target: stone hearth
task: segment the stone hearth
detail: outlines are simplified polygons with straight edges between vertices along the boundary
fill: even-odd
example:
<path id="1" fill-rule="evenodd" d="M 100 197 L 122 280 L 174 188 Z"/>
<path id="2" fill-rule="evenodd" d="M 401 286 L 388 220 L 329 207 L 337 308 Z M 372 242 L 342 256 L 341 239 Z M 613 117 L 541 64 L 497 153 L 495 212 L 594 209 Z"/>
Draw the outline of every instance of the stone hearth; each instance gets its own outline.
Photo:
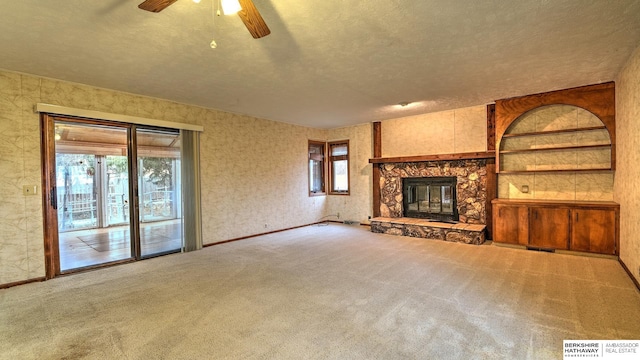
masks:
<path id="1" fill-rule="evenodd" d="M 371 231 L 375 233 L 383 233 L 393 235 L 398 235 L 456 242 L 460 242 L 477 245 L 481 244 L 486 240 L 485 235 L 485 225 L 467 224 L 462 223 L 454 224 L 439 222 L 431 222 L 426 220 L 413 218 L 388 218 L 378 217 L 371 219 Z"/>

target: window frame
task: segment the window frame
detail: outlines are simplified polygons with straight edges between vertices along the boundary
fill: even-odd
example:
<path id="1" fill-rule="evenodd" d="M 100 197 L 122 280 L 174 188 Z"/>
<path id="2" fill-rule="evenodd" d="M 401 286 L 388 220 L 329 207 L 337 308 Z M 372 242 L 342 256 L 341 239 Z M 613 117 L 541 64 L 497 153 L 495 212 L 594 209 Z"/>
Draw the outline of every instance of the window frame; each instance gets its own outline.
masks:
<path id="1" fill-rule="evenodd" d="M 350 158 L 349 139 L 344 140 L 332 141 L 327 142 L 326 150 L 327 152 L 327 166 L 328 170 L 327 172 L 329 187 L 328 191 L 329 195 L 350 195 Z M 342 191 L 338 191 L 334 190 L 334 175 L 333 171 L 334 167 L 333 165 L 334 161 L 342 161 L 346 159 L 347 165 L 346 164 L 347 178 L 347 190 Z M 332 146 L 346 146 L 347 151 L 347 155 L 341 155 L 335 156 L 331 155 L 331 150 Z"/>
<path id="2" fill-rule="evenodd" d="M 327 194 L 326 189 L 327 162 L 327 143 L 324 141 L 308 140 L 308 144 L 307 161 L 308 168 L 307 173 L 308 185 L 307 189 L 310 197 L 315 196 L 323 196 Z M 321 146 L 322 151 L 321 152 L 322 159 L 320 160 L 321 164 L 320 168 L 322 172 L 321 175 L 321 191 L 312 191 L 311 187 L 312 183 L 311 174 L 311 160 L 313 160 L 311 154 L 311 150 L 312 146 Z"/>

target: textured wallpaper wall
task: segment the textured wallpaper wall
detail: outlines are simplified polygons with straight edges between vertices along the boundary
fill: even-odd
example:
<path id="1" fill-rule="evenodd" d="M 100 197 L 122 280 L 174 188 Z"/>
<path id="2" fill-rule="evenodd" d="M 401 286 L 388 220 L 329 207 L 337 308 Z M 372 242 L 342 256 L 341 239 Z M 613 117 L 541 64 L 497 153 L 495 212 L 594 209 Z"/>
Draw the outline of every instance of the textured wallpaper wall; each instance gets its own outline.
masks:
<path id="1" fill-rule="evenodd" d="M 4 71 L 0 71 L 0 199 L 0 284 L 14 282 L 44 276 L 42 197 L 22 195 L 22 184 L 41 184 L 41 171 L 39 117 L 33 110 L 33 105 L 39 102 L 69 107 L 201 125 L 205 127 L 201 139 L 203 234 L 204 242 L 209 243 L 311 223 L 320 220 L 325 214 L 326 197 L 309 197 L 307 187 L 307 142 L 308 138 L 324 140 L 328 137 L 328 131 L 308 128 L 243 116 L 88 86 Z"/>
<path id="2" fill-rule="evenodd" d="M 640 281 L 640 211 L 640 177 L 640 126 L 640 46 L 634 53 L 619 75 L 616 81 L 616 111 L 617 167 L 614 184 L 614 200 L 620 204 L 620 257 L 634 275 L 636 280 Z"/>
<path id="3" fill-rule="evenodd" d="M 325 213 L 326 197 L 308 197 L 308 139 L 326 140 L 326 131 L 225 113 L 217 112 L 214 118 L 207 122 L 201 144 L 203 211 L 203 231 L 205 244 L 307 224 L 321 220 Z"/>
<path id="4" fill-rule="evenodd" d="M 44 275 L 44 259 L 42 209 L 42 198 L 38 196 L 23 196 L 22 185 L 31 184 L 41 185 L 39 119 L 32 109 L 34 103 L 40 99 L 41 89 L 39 80 L 31 77 L 10 73 L 0 72 L 0 199 L 2 199 L 0 207 L 0 283 L 19 281 Z"/>
<path id="5" fill-rule="evenodd" d="M 340 217 L 339 221 L 348 220 L 356 221 L 362 223 L 368 223 L 368 216 L 372 215 L 372 166 L 368 161 L 372 156 L 372 124 L 368 123 L 349 127 L 329 130 L 329 141 L 350 139 L 350 196 L 331 195 L 327 199 L 327 214 L 336 214 L 340 211 Z M 333 216 L 329 220 L 336 220 Z"/>
<path id="6" fill-rule="evenodd" d="M 478 106 L 388 120 L 381 122 L 382 142 L 382 157 L 390 157 L 475 152 L 482 152 L 487 150 L 487 140 L 486 105 Z"/>

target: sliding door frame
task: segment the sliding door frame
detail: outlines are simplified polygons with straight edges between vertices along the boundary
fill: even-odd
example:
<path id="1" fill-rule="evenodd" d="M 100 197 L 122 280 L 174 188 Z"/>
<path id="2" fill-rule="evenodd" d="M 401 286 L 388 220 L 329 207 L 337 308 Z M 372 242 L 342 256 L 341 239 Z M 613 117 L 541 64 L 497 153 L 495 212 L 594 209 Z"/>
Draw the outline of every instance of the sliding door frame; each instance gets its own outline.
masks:
<path id="1" fill-rule="evenodd" d="M 138 177 L 137 147 L 135 129 L 149 129 L 180 130 L 182 145 L 181 149 L 182 203 L 182 251 L 194 251 L 202 248 L 202 231 L 201 226 L 199 154 L 200 149 L 199 134 L 204 131 L 204 126 L 185 123 L 180 123 L 98 111 L 72 108 L 42 103 L 37 103 L 34 110 L 40 113 L 42 154 L 42 187 L 44 227 L 45 268 L 46 280 L 61 274 L 57 214 L 57 199 L 55 153 L 55 119 L 89 125 L 104 125 L 128 129 L 127 149 L 130 157 L 137 161 L 129 161 L 128 171 Z M 137 221 L 130 221 L 130 230 L 132 234 L 132 258 L 65 271 L 64 274 L 81 271 L 91 268 L 111 266 L 118 263 L 131 262 L 142 259 L 140 246 L 139 199 L 138 179 L 129 182 L 130 218 Z M 191 200 L 189 206 L 185 207 L 184 199 L 187 194 Z"/>
<path id="2" fill-rule="evenodd" d="M 55 120 L 48 114 L 42 112 L 40 116 L 41 128 L 42 158 L 42 182 L 44 234 L 45 272 L 45 278 L 50 279 L 60 274 L 60 263 L 58 229 L 57 208 L 57 189 L 55 159 Z"/>
<path id="3" fill-rule="evenodd" d="M 133 216 L 138 214 L 137 181 L 129 181 L 129 199 L 132 199 L 133 204 L 130 208 L 130 252 L 131 256 L 125 259 L 73 269 L 61 271 L 60 262 L 59 233 L 57 213 L 58 209 L 56 169 L 55 122 L 59 121 L 89 126 L 103 126 L 127 130 L 127 144 L 128 160 L 136 155 L 134 128 L 133 124 L 60 115 L 41 113 L 42 166 L 42 186 L 44 225 L 45 278 L 50 279 L 63 274 L 70 273 L 122 263 L 132 262 L 139 258 L 140 250 L 138 245 L 139 241 L 139 225 Z M 134 161 L 128 161 L 128 174 L 137 176 L 137 166 Z"/>
<path id="4" fill-rule="evenodd" d="M 139 205 L 138 167 L 136 125 L 130 125 L 128 132 L 128 142 L 127 140 L 128 152 L 129 190 L 130 208 L 130 222 L 131 244 L 131 252 L 134 260 L 141 260 L 140 232 Z"/>

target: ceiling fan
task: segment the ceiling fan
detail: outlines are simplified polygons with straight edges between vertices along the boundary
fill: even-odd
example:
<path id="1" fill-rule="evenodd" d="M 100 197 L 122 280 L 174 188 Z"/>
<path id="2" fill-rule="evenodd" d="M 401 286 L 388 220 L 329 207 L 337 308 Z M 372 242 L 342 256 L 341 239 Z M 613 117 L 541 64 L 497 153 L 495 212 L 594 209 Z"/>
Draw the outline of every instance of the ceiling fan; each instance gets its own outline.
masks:
<path id="1" fill-rule="evenodd" d="M 237 13 L 255 40 L 270 34 L 270 30 L 251 0 L 239 0 L 239 3 L 242 9 Z M 138 5 L 139 8 L 151 12 L 160 12 L 178 0 L 146 0 Z"/>

